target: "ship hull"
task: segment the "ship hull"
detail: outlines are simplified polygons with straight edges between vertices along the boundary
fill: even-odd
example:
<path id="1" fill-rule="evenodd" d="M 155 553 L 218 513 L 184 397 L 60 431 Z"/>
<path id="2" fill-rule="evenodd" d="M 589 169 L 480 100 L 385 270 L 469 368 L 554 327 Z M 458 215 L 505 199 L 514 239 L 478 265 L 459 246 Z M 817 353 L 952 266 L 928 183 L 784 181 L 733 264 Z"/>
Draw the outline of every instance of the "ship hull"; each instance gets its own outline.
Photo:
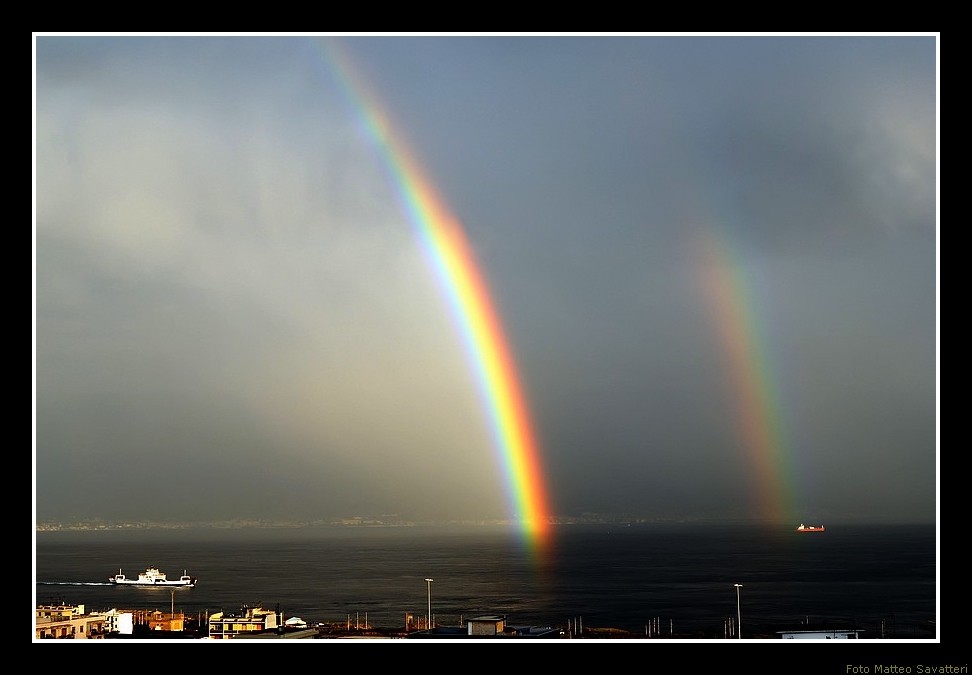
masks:
<path id="1" fill-rule="evenodd" d="M 150 567 L 144 572 L 139 574 L 137 579 L 133 579 L 127 578 L 120 569 L 118 574 L 108 578 L 109 583 L 115 585 L 137 586 L 144 587 L 193 587 L 197 580 L 185 573 L 178 579 L 169 580 L 166 575 L 157 568 Z"/>
<path id="2" fill-rule="evenodd" d="M 115 585 L 126 585 L 137 586 L 158 587 L 163 586 L 167 587 L 172 586 L 190 587 L 195 585 L 195 581 L 168 581 L 149 581 L 127 580 L 118 580 L 110 579 L 109 582 Z"/>

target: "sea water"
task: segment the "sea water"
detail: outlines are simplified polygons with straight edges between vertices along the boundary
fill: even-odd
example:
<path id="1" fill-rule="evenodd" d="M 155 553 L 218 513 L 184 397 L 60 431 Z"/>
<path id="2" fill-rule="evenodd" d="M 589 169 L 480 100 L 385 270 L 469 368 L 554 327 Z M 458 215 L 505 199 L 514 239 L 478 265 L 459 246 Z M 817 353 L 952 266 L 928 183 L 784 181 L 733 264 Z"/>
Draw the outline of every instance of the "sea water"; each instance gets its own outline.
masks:
<path id="1" fill-rule="evenodd" d="M 668 525 L 557 525 L 549 549 L 537 552 L 516 532 L 504 527 L 314 527 L 290 529 L 161 529 L 37 532 L 35 542 L 35 603 L 85 604 L 86 610 L 127 609 L 170 610 L 203 617 L 218 611 L 233 612 L 245 606 L 279 610 L 286 617 L 300 617 L 310 625 L 322 622 L 395 629 L 403 627 L 409 615 L 423 619 L 430 610 L 437 625 L 459 625 L 475 615 L 503 615 L 509 625 L 559 626 L 568 629 L 616 628 L 644 637 L 724 638 L 733 634 L 741 618 L 743 637 L 770 637 L 783 624 L 852 621 L 863 629 L 862 638 L 934 638 L 938 606 L 936 526 L 829 526 L 824 533 L 797 533 L 791 528 L 775 530 L 754 526 Z M 121 570 L 131 578 L 151 565 L 177 579 L 185 570 L 199 581 L 190 589 L 112 586 L 107 579 Z"/>

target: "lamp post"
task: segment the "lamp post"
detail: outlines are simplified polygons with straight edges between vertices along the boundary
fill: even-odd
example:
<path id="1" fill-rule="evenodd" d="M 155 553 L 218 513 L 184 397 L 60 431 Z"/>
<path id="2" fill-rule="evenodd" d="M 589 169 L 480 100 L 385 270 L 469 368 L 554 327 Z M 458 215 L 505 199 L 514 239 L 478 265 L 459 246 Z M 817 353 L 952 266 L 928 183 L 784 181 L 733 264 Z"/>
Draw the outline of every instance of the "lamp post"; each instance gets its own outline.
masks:
<path id="1" fill-rule="evenodd" d="M 740 589 L 742 586 L 742 584 L 735 583 L 734 585 L 736 589 L 737 601 L 737 639 L 741 639 L 741 618 L 740 595 Z"/>
<path id="2" fill-rule="evenodd" d="M 427 596 L 428 600 L 427 617 L 427 621 L 426 625 L 427 631 L 431 629 L 431 584 L 434 580 L 431 578 L 426 578 L 425 580 L 427 583 Z"/>

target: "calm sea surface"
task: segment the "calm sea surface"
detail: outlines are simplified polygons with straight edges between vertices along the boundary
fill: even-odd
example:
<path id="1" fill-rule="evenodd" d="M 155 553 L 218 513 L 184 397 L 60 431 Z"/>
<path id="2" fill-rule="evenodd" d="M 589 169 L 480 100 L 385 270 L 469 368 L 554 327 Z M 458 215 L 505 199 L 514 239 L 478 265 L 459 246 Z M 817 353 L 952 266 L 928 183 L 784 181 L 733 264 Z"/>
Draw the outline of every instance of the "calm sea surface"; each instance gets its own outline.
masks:
<path id="1" fill-rule="evenodd" d="M 630 525 L 556 527 L 553 547 L 540 560 L 524 547 L 519 536 L 503 528 L 342 528 L 255 530 L 161 530 L 37 533 L 35 551 L 35 603 L 84 604 L 89 611 L 114 608 L 176 610 L 192 615 L 239 610 L 243 605 L 279 609 L 287 617 L 299 616 L 308 622 L 349 622 L 389 629 L 403 626 L 407 612 L 424 618 L 428 608 L 430 579 L 432 612 L 438 625 L 460 625 L 465 618 L 482 614 L 505 614 L 508 624 L 618 628 L 644 635 L 649 632 L 704 638 L 724 638 L 728 619 L 737 617 L 737 582 L 744 635 L 771 630 L 778 624 L 853 619 L 867 631 L 861 637 L 932 638 L 923 627 L 938 618 L 935 526 L 835 526 L 818 535 L 744 527 Z M 199 579 L 196 588 L 184 589 L 113 587 L 106 580 L 121 568 L 130 577 L 153 565 L 175 578 L 185 570 Z"/>

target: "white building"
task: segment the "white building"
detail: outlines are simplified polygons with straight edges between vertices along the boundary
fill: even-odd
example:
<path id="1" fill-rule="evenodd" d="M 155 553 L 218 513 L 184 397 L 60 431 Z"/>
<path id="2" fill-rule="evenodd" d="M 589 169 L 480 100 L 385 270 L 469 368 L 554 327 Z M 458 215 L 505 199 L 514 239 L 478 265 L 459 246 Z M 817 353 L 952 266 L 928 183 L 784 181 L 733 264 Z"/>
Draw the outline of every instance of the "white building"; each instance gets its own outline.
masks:
<path id="1" fill-rule="evenodd" d="M 860 639 L 860 635 L 863 631 L 854 625 L 848 624 L 799 624 L 775 631 L 781 638 L 787 640 L 847 640 Z"/>
<path id="2" fill-rule="evenodd" d="M 120 611 L 116 609 L 111 609 L 104 613 L 103 612 L 105 631 L 109 633 L 115 633 L 123 635 L 132 635 L 134 631 L 134 614 L 129 611 Z"/>

